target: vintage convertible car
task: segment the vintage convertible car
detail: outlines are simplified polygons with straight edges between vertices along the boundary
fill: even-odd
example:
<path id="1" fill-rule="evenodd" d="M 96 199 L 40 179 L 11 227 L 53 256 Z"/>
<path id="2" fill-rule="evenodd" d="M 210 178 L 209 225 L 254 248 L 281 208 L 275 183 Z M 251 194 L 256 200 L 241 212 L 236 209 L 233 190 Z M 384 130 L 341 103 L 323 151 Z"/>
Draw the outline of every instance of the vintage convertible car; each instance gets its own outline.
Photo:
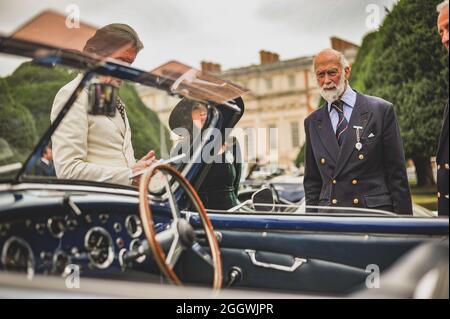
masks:
<path id="1" fill-rule="evenodd" d="M 298 205 L 274 204 L 271 190 L 263 189 L 238 206 L 228 211 L 213 210 L 203 206 L 197 192 L 211 165 L 203 160 L 202 151 L 212 144 L 224 142 L 214 131 L 226 135 L 226 128 L 234 128 L 244 111 L 243 95 L 246 89 L 200 72 L 174 61 L 148 72 L 134 68 L 117 60 L 101 59 L 68 49 L 17 37 L 3 36 L 0 40 L 0 58 L 6 61 L 12 56 L 24 58 L 25 63 L 8 79 L 1 79 L 0 114 L 2 123 L 11 123 L 0 131 L 0 178 L 0 298 L 33 297 L 130 297 L 175 298 L 217 297 L 218 290 L 223 298 L 326 297 L 401 297 L 448 297 L 448 218 L 405 217 L 386 212 L 351 209 L 317 212 Z M 39 176 L 35 169 L 42 153 L 83 91 L 89 92 L 90 116 L 104 116 L 105 96 L 118 93 L 113 87 L 99 85 L 98 76 L 109 76 L 123 80 L 129 90 L 139 87 L 150 87 L 154 101 L 173 105 L 182 97 L 206 103 L 208 115 L 202 138 L 189 144 L 187 154 L 160 150 L 161 161 L 141 173 L 139 188 L 111 183 L 106 180 L 88 180 Z M 82 74 L 82 79 L 48 129 L 42 129 L 43 135 L 33 147 L 26 145 L 27 132 L 31 129 L 22 118 L 27 95 L 35 89 L 53 88 L 53 95 L 63 85 L 75 77 L 74 69 Z M 30 103 L 31 107 L 46 110 L 42 122 L 47 124 L 54 95 L 43 99 L 48 104 Z M 148 126 L 155 125 L 155 118 L 135 110 L 136 104 L 126 106 L 130 117 L 134 111 L 136 117 L 148 116 Z M 159 140 L 171 142 L 170 135 L 164 122 L 159 128 Z M 377 281 L 377 272 L 381 272 L 381 282 Z M 121 92 L 123 99 L 130 91 Z M 184 284 L 187 289 L 175 288 Z"/>

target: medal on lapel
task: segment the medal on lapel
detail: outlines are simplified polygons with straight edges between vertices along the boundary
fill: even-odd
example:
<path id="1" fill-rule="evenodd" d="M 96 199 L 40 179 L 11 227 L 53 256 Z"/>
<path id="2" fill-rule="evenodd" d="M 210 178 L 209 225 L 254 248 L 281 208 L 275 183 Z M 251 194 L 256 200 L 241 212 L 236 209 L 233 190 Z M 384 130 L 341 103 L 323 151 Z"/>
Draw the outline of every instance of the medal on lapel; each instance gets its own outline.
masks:
<path id="1" fill-rule="evenodd" d="M 362 151 L 361 150 L 363 146 L 361 142 L 361 138 L 360 133 L 363 128 L 364 127 L 359 126 L 355 126 L 352 128 L 356 129 L 356 136 L 357 144 L 356 142 L 355 147 L 358 151 Z"/>

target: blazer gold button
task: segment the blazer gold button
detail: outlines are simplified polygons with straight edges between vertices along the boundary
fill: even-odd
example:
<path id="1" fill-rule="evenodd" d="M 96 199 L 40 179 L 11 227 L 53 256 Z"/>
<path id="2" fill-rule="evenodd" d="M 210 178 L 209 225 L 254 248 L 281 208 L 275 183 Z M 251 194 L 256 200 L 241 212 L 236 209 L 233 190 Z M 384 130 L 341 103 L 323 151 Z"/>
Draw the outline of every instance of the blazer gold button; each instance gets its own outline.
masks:
<path id="1" fill-rule="evenodd" d="M 333 179 L 332 184 L 336 185 L 338 183 L 336 182 L 338 181 L 334 180 Z"/>
<path id="2" fill-rule="evenodd" d="M 448 170 L 450 169 L 450 167 L 448 163 L 445 164 L 445 169 Z"/>
<path id="3" fill-rule="evenodd" d="M 358 205 L 359 204 L 359 200 L 358 199 L 354 199 L 353 201 L 354 205 Z"/>
<path id="4" fill-rule="evenodd" d="M 336 205 L 338 203 L 337 199 L 333 199 L 332 202 L 333 205 Z"/>
<path id="5" fill-rule="evenodd" d="M 323 166 L 326 162 L 325 158 L 322 158 L 320 162 Z"/>
<path id="6" fill-rule="evenodd" d="M 359 160 L 364 160 L 364 155 L 362 154 L 359 155 Z"/>
<path id="7" fill-rule="evenodd" d="M 437 170 L 440 170 L 441 169 L 441 165 L 437 165 Z"/>
<path id="8" fill-rule="evenodd" d="M 358 184 L 358 180 L 354 179 L 352 182 L 353 185 L 357 185 Z"/>
<path id="9" fill-rule="evenodd" d="M 449 195 L 447 195 L 449 194 L 445 195 L 445 197 L 448 201 L 449 199 Z"/>
<path id="10" fill-rule="evenodd" d="M 439 191 L 437 194 L 438 199 L 439 198 L 441 198 L 441 193 Z"/>

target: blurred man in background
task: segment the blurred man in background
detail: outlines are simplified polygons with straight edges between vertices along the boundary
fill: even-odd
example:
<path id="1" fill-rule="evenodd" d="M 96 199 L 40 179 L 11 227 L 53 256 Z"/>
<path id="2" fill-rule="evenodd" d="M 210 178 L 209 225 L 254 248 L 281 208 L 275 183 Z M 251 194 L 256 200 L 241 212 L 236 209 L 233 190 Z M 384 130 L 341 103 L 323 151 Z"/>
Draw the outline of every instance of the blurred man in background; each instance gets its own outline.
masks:
<path id="1" fill-rule="evenodd" d="M 40 161 L 37 165 L 35 175 L 38 176 L 45 176 L 52 177 L 56 176 L 56 174 L 53 162 L 52 149 L 50 146 L 46 146 L 42 152 Z"/>

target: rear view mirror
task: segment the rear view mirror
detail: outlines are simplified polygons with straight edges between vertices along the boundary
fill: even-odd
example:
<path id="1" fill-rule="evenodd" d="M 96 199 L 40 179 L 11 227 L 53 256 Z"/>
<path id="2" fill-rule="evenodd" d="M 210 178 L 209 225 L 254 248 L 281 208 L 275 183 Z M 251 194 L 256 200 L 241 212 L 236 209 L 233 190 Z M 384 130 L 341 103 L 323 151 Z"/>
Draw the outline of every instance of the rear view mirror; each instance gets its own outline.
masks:
<path id="1" fill-rule="evenodd" d="M 102 83 L 92 83 L 89 87 L 88 113 L 92 115 L 104 115 L 114 117 L 116 113 L 116 101 L 118 93 L 117 94 L 118 88 L 110 84 Z"/>
<path id="2" fill-rule="evenodd" d="M 264 188 L 254 193 L 252 197 L 252 201 L 255 211 L 269 212 L 273 212 L 275 208 L 275 204 L 274 197 L 272 190 L 269 188 Z"/>

